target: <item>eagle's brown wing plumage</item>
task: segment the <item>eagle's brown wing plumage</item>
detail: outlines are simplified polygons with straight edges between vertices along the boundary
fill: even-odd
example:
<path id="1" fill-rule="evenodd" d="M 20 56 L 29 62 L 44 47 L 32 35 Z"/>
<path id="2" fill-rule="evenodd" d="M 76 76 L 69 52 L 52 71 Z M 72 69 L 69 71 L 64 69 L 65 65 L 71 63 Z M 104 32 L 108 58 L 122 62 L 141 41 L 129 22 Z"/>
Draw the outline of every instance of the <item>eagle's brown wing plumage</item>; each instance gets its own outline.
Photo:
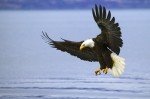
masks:
<path id="1" fill-rule="evenodd" d="M 82 44 L 83 41 L 79 42 L 77 42 L 61 39 L 64 41 L 55 41 L 50 38 L 47 34 L 48 33 L 43 33 L 42 38 L 49 44 L 53 46 L 51 47 L 53 47 L 64 52 L 66 52 L 81 59 L 82 60 L 90 61 L 90 62 L 94 61 L 98 61 L 98 60 L 95 53 L 94 53 L 92 49 L 88 48 L 86 48 L 81 51 L 80 52 L 80 48 L 79 50 L 81 44 Z"/>
<path id="2" fill-rule="evenodd" d="M 110 49 L 117 54 L 121 53 L 120 52 L 120 47 L 122 47 L 123 42 L 121 38 L 121 33 L 120 29 L 119 24 L 115 22 L 115 18 L 113 16 L 111 19 L 111 13 L 109 10 L 107 14 L 105 7 L 99 6 L 99 7 L 96 5 L 95 4 L 95 9 L 92 9 L 93 16 L 95 21 L 101 30 L 103 32 L 95 38 L 98 42 L 100 40 L 104 42 L 102 43 L 105 43 L 109 48 Z"/>

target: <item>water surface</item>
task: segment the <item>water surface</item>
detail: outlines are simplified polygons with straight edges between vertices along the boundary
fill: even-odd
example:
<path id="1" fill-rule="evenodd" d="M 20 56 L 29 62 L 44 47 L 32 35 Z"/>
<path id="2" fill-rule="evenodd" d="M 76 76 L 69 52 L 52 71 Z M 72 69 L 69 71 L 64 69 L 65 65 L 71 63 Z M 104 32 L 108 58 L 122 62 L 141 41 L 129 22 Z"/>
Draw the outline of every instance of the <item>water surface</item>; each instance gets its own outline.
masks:
<path id="1" fill-rule="evenodd" d="M 150 22 L 150 17 L 149 10 L 112 10 L 112 15 L 116 17 L 116 21 L 119 22 L 123 36 L 124 45 L 121 51 L 120 55 L 126 59 L 126 68 L 124 74 L 119 78 L 114 78 L 110 75 L 106 75 L 94 76 L 94 70 L 100 65 L 97 63 L 93 63 L 82 61 L 77 58 L 53 49 L 42 40 L 40 35 L 43 34 L 40 32 L 44 31 L 48 33 L 50 37 L 56 40 L 60 40 L 62 38 L 78 41 L 93 37 L 94 37 L 100 33 L 99 29 L 93 20 L 91 11 L 87 10 L 80 11 L 76 10 L 70 10 L 66 11 L 0 11 L 0 55 L 0 98 L 3 99 L 127 99 L 131 98 L 136 99 L 150 99 L 150 73 L 149 75 L 150 67 L 150 55 L 149 48 L 150 36 L 149 32 Z"/>

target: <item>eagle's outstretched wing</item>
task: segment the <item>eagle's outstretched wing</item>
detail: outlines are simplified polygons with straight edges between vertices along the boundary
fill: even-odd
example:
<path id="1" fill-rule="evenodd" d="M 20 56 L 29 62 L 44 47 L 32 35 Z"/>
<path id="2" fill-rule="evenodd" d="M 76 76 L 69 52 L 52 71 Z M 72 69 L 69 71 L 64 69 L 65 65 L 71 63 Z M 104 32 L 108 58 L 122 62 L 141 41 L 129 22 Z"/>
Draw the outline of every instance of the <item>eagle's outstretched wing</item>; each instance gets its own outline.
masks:
<path id="1" fill-rule="evenodd" d="M 95 6 L 95 9 L 92 9 L 93 16 L 95 21 L 101 30 L 103 32 L 95 38 L 98 41 L 102 40 L 103 42 L 104 43 L 114 52 L 117 54 L 121 53 L 120 52 L 120 47 L 122 47 L 123 42 L 121 38 L 121 33 L 120 28 L 118 23 L 115 23 L 115 18 L 113 18 L 115 17 L 111 18 L 111 13 L 109 10 L 107 14 L 105 7 L 99 6 L 99 8 L 96 4 Z"/>
<path id="2" fill-rule="evenodd" d="M 98 60 L 95 53 L 94 53 L 92 49 L 88 48 L 86 48 L 81 51 L 80 52 L 80 48 L 79 50 L 81 44 L 82 44 L 83 41 L 79 42 L 75 42 L 62 39 L 64 41 L 55 41 L 50 38 L 47 34 L 48 33 L 44 33 L 44 31 L 42 37 L 45 41 L 46 40 L 47 43 L 51 45 L 53 46 L 51 47 L 53 47 L 64 52 L 66 52 L 81 59 L 82 60 L 90 61 L 90 62 L 94 61 L 98 61 Z"/>

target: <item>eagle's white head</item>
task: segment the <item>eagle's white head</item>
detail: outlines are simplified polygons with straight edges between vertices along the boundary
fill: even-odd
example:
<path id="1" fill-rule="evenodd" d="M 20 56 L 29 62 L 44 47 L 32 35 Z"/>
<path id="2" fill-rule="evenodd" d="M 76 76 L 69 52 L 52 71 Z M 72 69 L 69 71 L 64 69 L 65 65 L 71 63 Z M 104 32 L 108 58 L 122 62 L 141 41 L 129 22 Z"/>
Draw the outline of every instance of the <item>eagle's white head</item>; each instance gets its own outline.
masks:
<path id="1" fill-rule="evenodd" d="M 81 44 L 80 49 L 81 50 L 86 47 L 93 48 L 95 44 L 95 43 L 92 39 L 88 39 L 86 40 Z"/>

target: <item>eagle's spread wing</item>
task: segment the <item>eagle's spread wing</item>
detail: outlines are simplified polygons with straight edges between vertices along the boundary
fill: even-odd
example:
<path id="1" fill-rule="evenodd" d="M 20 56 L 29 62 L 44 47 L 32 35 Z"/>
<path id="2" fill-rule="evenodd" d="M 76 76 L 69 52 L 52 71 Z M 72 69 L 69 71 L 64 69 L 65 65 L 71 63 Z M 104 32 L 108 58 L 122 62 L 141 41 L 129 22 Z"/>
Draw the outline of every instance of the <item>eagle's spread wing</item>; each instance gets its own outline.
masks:
<path id="1" fill-rule="evenodd" d="M 111 14 L 110 10 L 107 14 L 105 7 L 99 6 L 99 8 L 96 4 L 95 6 L 95 9 L 92 9 L 93 16 L 95 21 L 99 27 L 101 29 L 102 33 L 96 37 L 96 39 L 97 41 L 102 40 L 103 42 L 104 43 L 114 52 L 117 54 L 119 54 L 120 50 L 120 47 L 122 47 L 123 41 L 122 43 L 121 34 L 120 28 L 118 23 L 115 23 L 115 18 L 113 18 L 115 17 L 111 18 Z"/>
<path id="2" fill-rule="evenodd" d="M 64 52 L 66 52 L 81 59 L 82 60 L 90 61 L 90 62 L 94 61 L 98 61 L 98 60 L 95 53 L 94 53 L 92 49 L 88 48 L 86 48 L 81 51 L 80 52 L 80 48 L 79 50 L 81 44 L 82 44 L 83 41 L 79 42 L 75 42 L 62 39 L 64 41 L 55 41 L 50 38 L 49 37 L 47 34 L 48 33 L 43 33 L 42 38 L 45 39 L 48 44 L 52 45 L 52 47 L 53 47 Z"/>

